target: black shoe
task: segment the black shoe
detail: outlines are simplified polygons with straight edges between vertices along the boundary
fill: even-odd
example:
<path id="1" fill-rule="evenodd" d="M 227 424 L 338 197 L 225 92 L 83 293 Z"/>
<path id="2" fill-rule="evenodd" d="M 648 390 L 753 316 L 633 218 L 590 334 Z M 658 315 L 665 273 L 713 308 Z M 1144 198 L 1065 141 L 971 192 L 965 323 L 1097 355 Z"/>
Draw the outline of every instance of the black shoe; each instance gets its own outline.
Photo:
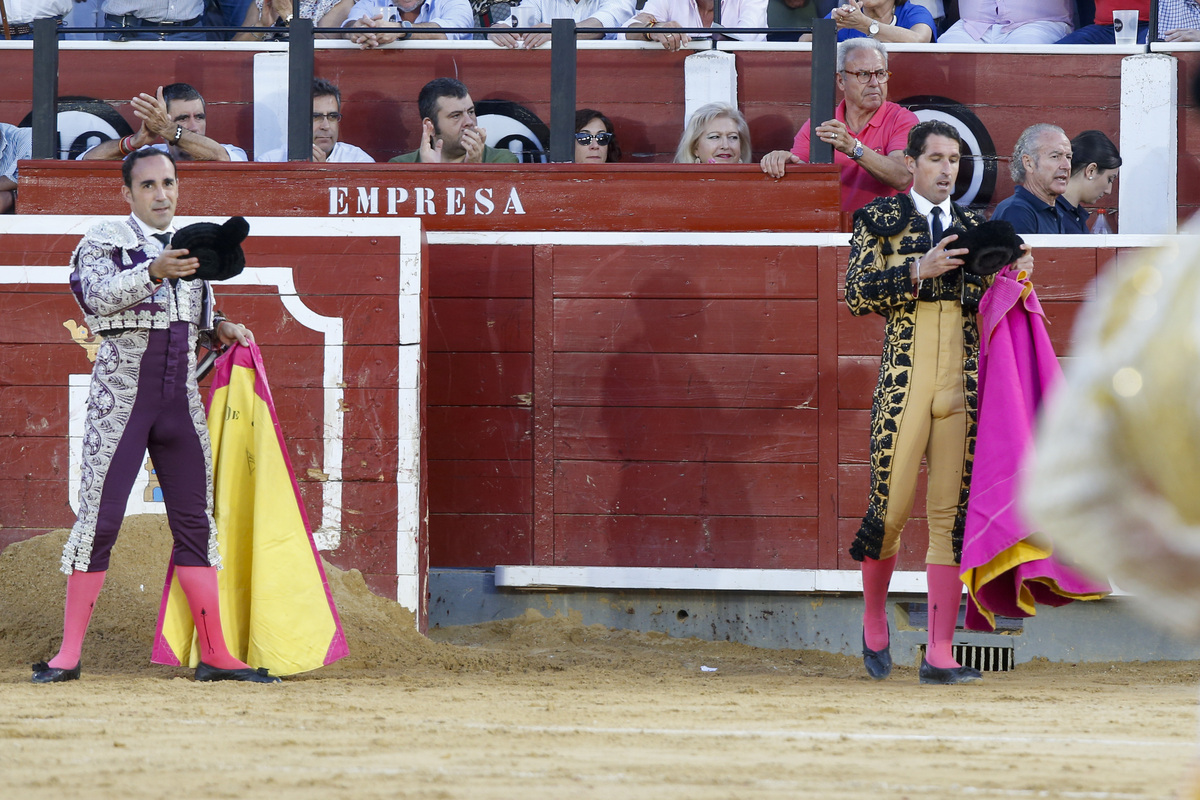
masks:
<path id="1" fill-rule="evenodd" d="M 281 683 L 281 678 L 270 676 L 266 668 L 219 669 L 200 662 L 195 672 L 195 681 L 202 682 L 223 681 L 228 680 L 261 683 Z"/>
<path id="2" fill-rule="evenodd" d="M 49 666 L 46 662 L 39 662 L 32 665 L 33 674 L 30 680 L 34 683 L 49 683 L 79 680 L 81 671 L 81 662 L 71 669 L 54 668 Z"/>
<path id="3" fill-rule="evenodd" d="M 878 680 L 883 680 L 891 674 L 893 664 L 890 652 L 890 643 L 879 651 L 871 650 L 866 646 L 864 632 L 862 649 L 864 666 L 871 678 Z"/>
<path id="4" fill-rule="evenodd" d="M 949 685 L 982 681 L 982 676 L 979 670 L 969 667 L 962 666 L 954 668 L 938 668 L 931 665 L 923 657 L 919 672 L 919 679 L 921 684 Z"/>

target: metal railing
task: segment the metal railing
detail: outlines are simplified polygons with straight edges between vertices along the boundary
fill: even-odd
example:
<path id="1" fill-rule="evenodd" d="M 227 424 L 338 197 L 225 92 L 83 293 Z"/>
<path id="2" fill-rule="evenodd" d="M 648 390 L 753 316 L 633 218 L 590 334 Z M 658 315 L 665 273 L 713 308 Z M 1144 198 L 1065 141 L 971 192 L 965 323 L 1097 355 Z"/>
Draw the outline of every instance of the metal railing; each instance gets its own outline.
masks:
<path id="1" fill-rule="evenodd" d="M 574 160 L 577 65 L 577 33 L 628 34 L 631 28 L 577 28 L 573 19 L 554 19 L 551 23 L 551 99 L 549 161 L 566 164 Z M 287 147 L 289 161 L 310 161 L 312 148 L 312 82 L 314 74 L 315 33 L 348 33 L 345 28 L 316 28 L 310 19 L 295 17 L 288 26 L 289 77 Z M 32 158 L 53 159 L 57 154 L 58 34 L 96 30 L 58 27 L 53 17 L 33 21 L 33 73 Z M 837 32 L 833 20 L 816 20 L 812 28 L 747 28 L 715 30 L 711 28 L 670 28 L 671 33 L 703 34 L 713 37 L 713 48 L 721 34 L 813 33 L 810 85 L 811 118 L 815 123 L 834 118 Z M 809 163 L 828 164 L 833 162 L 832 144 L 811 136 Z M 495 28 L 438 28 L 438 33 L 497 33 Z M 139 33 L 177 33 L 180 28 L 147 26 L 136 29 Z M 503 28 L 504 33 L 545 33 L 545 28 Z M 242 31 L 261 32 L 263 28 L 204 28 L 208 31 Z M 713 22 L 719 24 L 719 0 Z"/>

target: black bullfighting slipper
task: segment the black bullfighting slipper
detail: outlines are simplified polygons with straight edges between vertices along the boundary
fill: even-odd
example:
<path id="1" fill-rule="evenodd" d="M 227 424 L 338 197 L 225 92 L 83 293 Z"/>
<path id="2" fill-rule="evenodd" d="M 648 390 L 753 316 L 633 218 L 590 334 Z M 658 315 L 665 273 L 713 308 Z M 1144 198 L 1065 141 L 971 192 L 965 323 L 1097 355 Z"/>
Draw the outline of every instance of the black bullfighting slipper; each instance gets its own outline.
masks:
<path id="1" fill-rule="evenodd" d="M 262 683 L 281 683 L 281 678 L 270 676 L 266 668 L 219 669 L 200 662 L 195 672 L 195 680 L 199 682 L 207 682 L 231 680 L 236 681 Z"/>
<path id="2" fill-rule="evenodd" d="M 886 679 L 891 673 L 893 664 L 890 652 L 890 641 L 888 646 L 877 651 L 869 649 L 865 643 L 865 634 L 864 632 L 862 649 L 864 666 L 872 679 L 881 680 Z"/>
<path id="3" fill-rule="evenodd" d="M 931 665 L 923 657 L 919 672 L 919 679 L 921 684 L 949 685 L 982 681 L 981 671 L 973 668 L 962 666 L 955 668 L 938 668 Z"/>
<path id="4" fill-rule="evenodd" d="M 79 679 L 81 672 L 81 662 L 71 669 L 54 668 L 49 666 L 46 662 L 39 662 L 32 665 L 33 674 L 30 681 L 38 684 L 70 681 Z"/>

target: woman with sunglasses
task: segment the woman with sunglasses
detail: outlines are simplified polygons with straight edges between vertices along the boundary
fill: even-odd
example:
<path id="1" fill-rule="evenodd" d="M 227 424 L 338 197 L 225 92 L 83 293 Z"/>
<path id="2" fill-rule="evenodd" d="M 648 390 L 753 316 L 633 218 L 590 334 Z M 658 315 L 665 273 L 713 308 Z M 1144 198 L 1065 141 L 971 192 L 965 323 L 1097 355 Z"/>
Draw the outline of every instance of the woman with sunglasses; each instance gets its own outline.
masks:
<path id="1" fill-rule="evenodd" d="M 825 16 L 837 23 L 839 42 L 858 37 L 869 37 L 885 43 L 929 43 L 937 41 L 936 25 L 930 12 L 922 6 L 909 0 L 846 0 Z M 811 35 L 805 34 L 800 41 L 811 41 Z"/>
<path id="2" fill-rule="evenodd" d="M 751 147 L 748 126 L 742 113 L 735 107 L 720 103 L 710 103 L 698 108 L 689 121 L 675 154 L 674 163 L 726 164 L 751 163 Z"/>
<path id="3" fill-rule="evenodd" d="M 593 109 L 579 109 L 576 114 L 575 153 L 575 163 L 588 164 L 614 163 L 620 160 L 621 150 L 615 136 L 613 125 L 610 119 L 600 112 Z"/>

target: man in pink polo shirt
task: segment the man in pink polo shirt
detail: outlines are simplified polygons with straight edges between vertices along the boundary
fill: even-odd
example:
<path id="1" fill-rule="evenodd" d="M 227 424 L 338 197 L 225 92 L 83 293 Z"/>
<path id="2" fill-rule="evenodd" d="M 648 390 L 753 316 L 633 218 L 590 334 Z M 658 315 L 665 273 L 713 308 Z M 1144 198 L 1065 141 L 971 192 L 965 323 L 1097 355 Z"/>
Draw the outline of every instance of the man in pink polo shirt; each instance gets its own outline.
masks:
<path id="1" fill-rule="evenodd" d="M 844 98 L 835 110 L 835 118 L 818 125 L 815 133 L 834 148 L 834 163 L 841 167 L 842 212 L 853 212 L 877 197 L 891 196 L 907 189 L 912 178 L 904 164 L 903 155 L 909 131 L 919 121 L 914 113 L 886 100 L 888 79 L 886 48 L 877 40 L 864 37 L 846 40 L 838 45 L 836 83 Z M 806 163 L 810 152 L 811 118 L 797 134 L 791 151 L 779 150 L 768 153 L 760 162 L 762 170 L 773 177 L 782 178 L 788 163 Z"/>

